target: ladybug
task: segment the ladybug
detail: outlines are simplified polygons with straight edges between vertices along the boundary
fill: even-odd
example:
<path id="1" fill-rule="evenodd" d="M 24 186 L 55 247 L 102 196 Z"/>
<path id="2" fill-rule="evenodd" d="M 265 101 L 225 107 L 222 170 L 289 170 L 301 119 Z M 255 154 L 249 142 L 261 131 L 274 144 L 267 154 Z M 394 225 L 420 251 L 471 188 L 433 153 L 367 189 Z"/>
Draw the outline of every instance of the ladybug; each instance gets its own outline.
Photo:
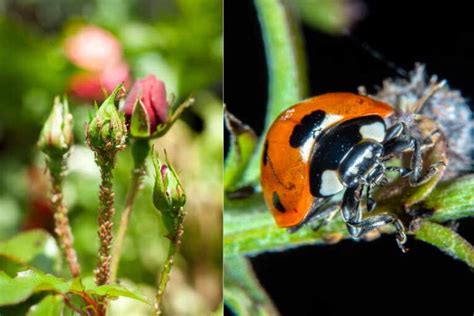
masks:
<path id="1" fill-rule="evenodd" d="M 394 109 L 389 105 L 366 96 L 349 93 L 328 93 L 305 100 L 289 108 L 279 115 L 268 130 L 261 159 L 261 184 L 265 201 L 278 226 L 293 231 L 312 221 L 326 217 L 339 209 L 351 236 L 357 238 L 369 231 L 387 224 L 393 224 L 397 231 L 397 242 L 401 249 L 405 250 L 406 235 L 404 225 L 394 214 L 381 214 L 363 217 L 363 212 L 360 203 L 365 189 L 366 208 L 369 213 L 375 208 L 376 204 L 372 197 L 373 188 L 387 182 L 385 172 L 397 172 L 403 177 L 409 177 L 409 185 L 416 186 L 429 180 L 437 171 L 442 162 L 431 165 L 426 174 L 422 176 L 422 146 L 430 142 L 413 136 L 405 122 L 398 122 L 387 128 L 386 119 L 395 114 Z M 411 161 L 410 168 L 406 168 L 384 165 L 389 160 L 405 152 L 411 152 Z M 341 205 L 331 205 L 330 198 L 344 190 Z"/>

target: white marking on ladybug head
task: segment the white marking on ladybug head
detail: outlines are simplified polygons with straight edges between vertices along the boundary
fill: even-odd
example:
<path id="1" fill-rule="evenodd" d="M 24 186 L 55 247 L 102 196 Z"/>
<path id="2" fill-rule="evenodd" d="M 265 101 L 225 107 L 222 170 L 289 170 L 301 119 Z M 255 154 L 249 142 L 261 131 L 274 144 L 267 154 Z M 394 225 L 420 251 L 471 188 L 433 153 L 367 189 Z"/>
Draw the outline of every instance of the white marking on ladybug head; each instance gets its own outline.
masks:
<path id="1" fill-rule="evenodd" d="M 359 166 L 355 165 L 357 166 L 355 166 L 350 169 L 350 173 L 355 175 L 359 173 Z"/>
<path id="2" fill-rule="evenodd" d="M 321 177 L 321 181 L 320 194 L 324 196 L 330 196 L 335 194 L 341 191 L 344 187 L 342 183 L 340 181 L 335 170 L 325 170 L 322 175 Z"/>
<path id="3" fill-rule="evenodd" d="M 373 157 L 373 154 L 371 150 L 369 150 L 364 154 L 364 158 L 367 159 L 369 159 Z"/>
<path id="4" fill-rule="evenodd" d="M 372 139 L 381 142 L 384 140 L 385 136 L 385 125 L 381 122 L 375 122 L 370 124 L 362 126 L 359 131 L 361 135 L 364 139 Z"/>

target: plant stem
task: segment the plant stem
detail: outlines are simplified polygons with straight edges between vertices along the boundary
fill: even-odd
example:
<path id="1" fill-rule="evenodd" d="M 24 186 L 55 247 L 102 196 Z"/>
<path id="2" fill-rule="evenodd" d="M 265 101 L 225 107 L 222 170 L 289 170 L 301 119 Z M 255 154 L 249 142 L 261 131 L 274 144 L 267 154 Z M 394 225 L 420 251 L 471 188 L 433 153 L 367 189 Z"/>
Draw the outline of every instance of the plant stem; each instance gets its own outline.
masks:
<path id="1" fill-rule="evenodd" d="M 291 12 L 286 4 L 286 0 L 254 0 L 260 23 L 266 52 L 269 77 L 269 94 L 267 112 L 264 132 L 268 129 L 270 125 L 281 112 L 302 99 L 306 94 L 307 89 L 306 68 L 306 61 L 303 48 L 303 44 L 298 27 L 294 20 Z M 263 145 L 263 139 L 261 139 L 244 176 L 243 185 L 258 183 L 259 171 L 261 152 Z"/>
<path id="2" fill-rule="evenodd" d="M 167 284 L 169 280 L 171 271 L 174 263 L 174 257 L 178 250 L 184 231 L 184 219 L 186 214 L 182 208 L 178 211 L 177 220 L 177 228 L 175 234 L 167 237 L 170 239 L 170 243 L 167 257 L 163 268 L 161 273 L 161 277 L 155 303 L 155 315 L 158 316 L 162 314 L 162 310 L 161 309 L 163 296 L 165 292 Z"/>
<path id="3" fill-rule="evenodd" d="M 279 315 L 271 300 L 260 284 L 250 264 L 249 259 L 242 256 L 226 256 L 224 260 L 224 273 L 225 277 L 224 284 L 224 299 L 227 305 L 238 315 Z"/>
<path id="4" fill-rule="evenodd" d="M 47 164 L 51 177 L 51 203 L 54 211 L 55 227 L 55 231 L 58 237 L 59 243 L 68 264 L 71 275 L 75 278 L 80 276 L 80 266 L 78 261 L 76 252 L 73 246 L 73 238 L 70 227 L 67 208 L 64 203 L 63 188 L 63 181 L 65 172 L 67 168 L 66 164 L 65 155 L 59 159 L 55 159 L 47 158 Z"/>
<path id="5" fill-rule="evenodd" d="M 146 172 L 146 159 L 150 151 L 150 147 L 148 139 L 134 139 L 131 146 L 134 162 L 134 167 L 132 170 L 130 186 L 126 196 L 125 206 L 121 216 L 121 219 L 117 237 L 112 250 L 111 273 L 110 282 L 112 283 L 116 280 L 120 259 L 122 252 L 123 244 L 128 226 L 134 202 L 137 194 L 142 186 L 144 176 Z"/>
<path id="6" fill-rule="evenodd" d="M 100 239 L 99 257 L 98 260 L 97 269 L 95 273 L 96 280 L 96 284 L 99 285 L 107 284 L 110 276 L 110 251 L 112 240 L 112 229 L 113 225 L 112 218 L 114 214 L 114 197 L 112 181 L 113 176 L 112 171 L 108 164 L 100 165 L 101 176 L 100 195 L 99 193 L 100 205 L 98 220 L 99 228 L 98 235 Z"/>
<path id="7" fill-rule="evenodd" d="M 75 306 L 73 302 L 71 300 L 67 295 L 68 294 L 63 294 L 62 296 L 65 303 L 68 307 L 76 313 L 82 316 L 87 316 L 90 314 L 85 311 L 81 310 L 79 307 Z"/>
<path id="8" fill-rule="evenodd" d="M 112 252 L 111 268 L 111 272 L 110 281 L 112 283 L 116 280 L 123 244 L 125 237 L 135 198 L 141 187 L 142 186 L 143 178 L 146 172 L 146 165 L 144 160 L 141 165 L 135 166 L 132 171 L 132 175 L 130 185 L 126 197 L 125 206 L 121 216 L 121 219 L 119 228 Z"/>
<path id="9" fill-rule="evenodd" d="M 349 237 L 346 227 L 340 216 L 336 216 L 331 222 L 314 232 L 310 227 L 303 228 L 294 233 L 290 234 L 285 230 L 277 227 L 264 202 L 261 194 L 256 194 L 244 200 L 225 200 L 224 228 L 224 256 L 245 255 L 252 255 L 268 251 L 283 250 L 309 244 L 330 244 Z M 474 216 L 474 176 L 468 176 L 440 184 L 430 195 L 426 200 L 418 204 L 417 209 L 426 210 L 433 213 L 427 219 L 440 223 L 451 220 Z M 419 239 L 423 240 L 443 249 L 444 247 L 437 238 L 435 234 L 424 234 L 422 229 Z M 382 232 L 391 234 L 394 230 L 392 226 L 388 225 L 378 229 Z M 446 234 L 446 242 L 452 242 L 457 235 Z M 384 212 L 396 213 L 396 206 L 389 206 L 393 208 L 385 208 Z M 451 254 L 450 250 L 446 252 Z M 374 213 L 378 212 L 377 208 Z M 416 221 L 415 217 L 412 221 Z"/>
<path id="10" fill-rule="evenodd" d="M 472 268 L 474 268 L 474 249 L 472 245 L 450 228 L 429 221 L 423 220 L 416 229 L 415 233 L 415 237 L 434 246 L 447 253 L 453 257 L 463 261 Z"/>
<path id="11" fill-rule="evenodd" d="M 112 219 L 115 212 L 114 205 L 114 199 L 113 184 L 112 182 L 113 176 L 112 172 L 115 164 L 115 156 L 116 152 L 105 152 L 96 153 L 96 161 L 99 166 L 101 175 L 101 180 L 99 196 L 100 204 L 99 208 L 98 223 L 99 227 L 98 234 L 100 242 L 100 246 L 98 252 L 98 260 L 95 272 L 95 281 L 97 285 L 102 285 L 110 283 L 110 262 L 111 258 L 110 251 L 112 245 L 113 233 L 113 223 Z M 104 297 L 100 297 L 99 300 L 99 311 L 105 315 L 107 308 L 107 303 Z"/>

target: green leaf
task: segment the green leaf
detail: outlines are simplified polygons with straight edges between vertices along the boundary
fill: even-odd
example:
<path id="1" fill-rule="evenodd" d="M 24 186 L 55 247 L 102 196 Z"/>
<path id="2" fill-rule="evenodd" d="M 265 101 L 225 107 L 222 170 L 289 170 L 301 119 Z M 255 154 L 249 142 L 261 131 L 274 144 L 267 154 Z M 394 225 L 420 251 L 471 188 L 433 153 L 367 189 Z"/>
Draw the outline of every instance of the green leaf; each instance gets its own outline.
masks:
<path id="1" fill-rule="evenodd" d="M 73 282 L 71 286 L 71 292 L 80 292 L 84 291 L 89 294 L 102 296 L 106 295 L 112 297 L 125 297 L 137 300 L 149 305 L 153 305 L 152 304 L 149 298 L 136 289 L 132 290 L 127 288 L 122 285 L 112 284 L 97 286 L 94 281 L 92 277 L 87 277 L 82 280 L 76 279 Z"/>
<path id="2" fill-rule="evenodd" d="M 265 127 L 264 131 L 266 131 L 274 120 L 282 111 L 303 99 L 306 94 L 307 89 L 306 66 L 305 56 L 298 26 L 294 21 L 291 13 L 285 5 L 286 1 L 282 0 L 255 0 L 255 4 L 257 11 L 262 31 L 266 54 L 269 74 L 269 96 Z M 244 182 L 248 184 L 254 184 L 258 183 L 261 152 L 263 148 L 263 139 L 261 139 L 257 148 L 245 173 Z"/>
<path id="3" fill-rule="evenodd" d="M 239 256 L 226 256 L 224 263 L 225 275 L 226 277 L 224 283 L 224 300 L 226 305 L 237 315 L 275 315 L 277 314 L 276 310 L 267 294 L 265 293 L 254 274 L 247 258 Z"/>
<path id="4" fill-rule="evenodd" d="M 447 227 L 442 226 L 442 225 L 427 221 L 422 221 L 417 228 L 415 234 L 416 238 L 435 246 L 453 257 L 463 261 L 472 268 L 474 268 L 474 249 L 472 245 L 454 231 Z"/>
<path id="5" fill-rule="evenodd" d="M 249 126 L 244 124 L 232 114 L 225 110 L 225 116 L 226 126 L 230 133 L 231 139 L 230 149 L 225 162 L 224 187 L 226 192 L 232 191 L 238 189 L 237 185 L 254 151 L 257 141 L 257 137 L 254 131 Z"/>
<path id="6" fill-rule="evenodd" d="M 44 291 L 50 291 L 58 293 L 66 293 L 69 289 L 71 283 L 52 275 L 42 273 L 41 271 L 31 270 L 20 271 L 13 279 L 5 273 L 0 270 L 0 306 L 5 305 L 17 304 L 26 300 L 34 293 Z"/>
<path id="7" fill-rule="evenodd" d="M 31 306 L 26 316 L 61 316 L 64 304 L 62 297 L 58 295 L 49 295 L 44 298 L 37 304 Z"/>
<path id="8" fill-rule="evenodd" d="M 120 285 L 114 284 L 104 285 L 96 287 L 86 288 L 86 292 L 102 296 L 105 295 L 112 297 L 125 297 L 140 301 L 151 306 L 153 305 L 148 298 L 143 294 L 137 290 L 130 290 Z"/>
<path id="9" fill-rule="evenodd" d="M 27 232 L 21 233 L 6 241 L 0 242 L 0 256 L 4 256 L 11 260 L 21 263 L 28 263 L 41 253 L 49 257 L 54 258 L 58 256 L 59 250 L 55 240 L 45 230 L 32 230 Z"/>

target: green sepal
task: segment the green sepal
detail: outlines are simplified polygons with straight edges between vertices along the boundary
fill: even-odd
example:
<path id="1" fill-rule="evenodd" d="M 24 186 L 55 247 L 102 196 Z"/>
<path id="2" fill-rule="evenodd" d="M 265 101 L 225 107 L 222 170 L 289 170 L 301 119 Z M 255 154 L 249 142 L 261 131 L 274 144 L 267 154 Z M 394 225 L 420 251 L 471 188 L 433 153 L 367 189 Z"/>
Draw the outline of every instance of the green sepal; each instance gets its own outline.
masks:
<path id="1" fill-rule="evenodd" d="M 119 84 L 110 95 L 102 104 L 89 124 L 87 131 L 88 142 L 92 149 L 96 151 L 110 151 L 108 150 L 116 151 L 122 149 L 125 144 L 127 131 L 123 114 L 118 112 L 114 102 L 118 91 L 122 89 L 123 84 Z"/>
<path id="2" fill-rule="evenodd" d="M 130 128 L 130 133 L 132 137 L 139 138 L 146 138 L 150 137 L 150 119 L 148 114 L 142 102 L 141 101 L 137 101 L 134 107 L 133 112 L 131 117 Z"/>

